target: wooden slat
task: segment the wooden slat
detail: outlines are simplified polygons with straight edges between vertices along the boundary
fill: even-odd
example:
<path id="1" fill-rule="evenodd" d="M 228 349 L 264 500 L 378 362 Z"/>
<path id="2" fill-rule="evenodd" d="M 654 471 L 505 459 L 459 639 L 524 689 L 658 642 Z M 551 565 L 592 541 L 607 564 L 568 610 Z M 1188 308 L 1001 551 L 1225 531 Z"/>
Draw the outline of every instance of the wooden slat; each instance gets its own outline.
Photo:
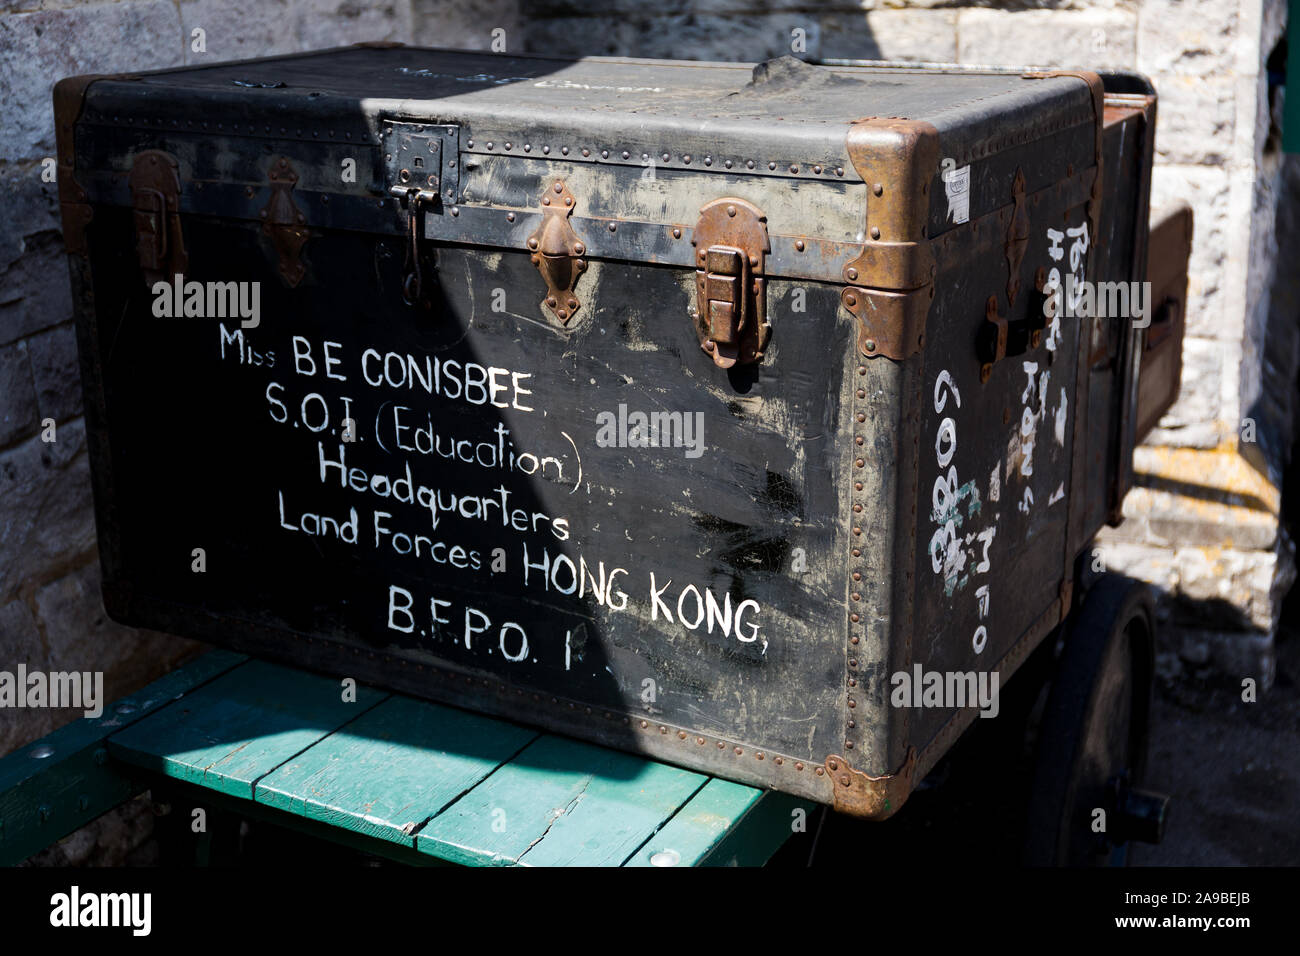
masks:
<path id="1" fill-rule="evenodd" d="M 252 799 L 254 782 L 388 696 L 364 685 L 356 688 L 356 702 L 343 702 L 340 680 L 253 660 L 108 739 L 111 756 L 157 773 L 205 786 L 220 792 Z"/>
<path id="2" fill-rule="evenodd" d="M 391 697 L 284 764 L 258 783 L 254 797 L 258 802 L 354 832 L 410 846 L 414 845 L 413 831 L 500 766 L 537 736 L 537 732 L 492 718 L 405 697 Z"/>
<path id="3" fill-rule="evenodd" d="M 244 662 L 244 656 L 224 651 L 212 651 L 128 696 L 106 705 L 100 718 L 81 718 L 0 759 L 0 865 L 11 865 L 52 844 L 140 791 L 144 785 L 106 758 L 105 738 L 171 704 L 180 696 Z"/>
<path id="4" fill-rule="evenodd" d="M 415 839 L 418 850 L 450 861 L 473 865 L 552 865 L 619 866 L 708 780 L 702 775 L 630 755 L 558 737 L 544 735 L 425 826 Z"/>
<path id="5" fill-rule="evenodd" d="M 757 866 L 765 862 L 791 834 L 796 820 L 806 825 L 812 811 L 811 805 L 790 796 L 713 778 L 626 862 L 626 866 Z M 801 809 L 804 813 L 797 818 L 795 812 Z"/>
<path id="6" fill-rule="evenodd" d="M 340 682 L 218 650 L 111 706 L 99 720 L 80 720 L 0 761 L 0 862 L 15 863 L 142 789 L 144 778 L 132 778 L 136 767 L 257 802 L 358 839 L 413 846 L 428 857 L 469 864 L 582 865 L 651 865 L 656 852 L 680 865 L 755 864 L 763 863 L 790 833 L 791 810 L 799 801 L 583 743 L 552 737 L 493 718 L 360 687 L 356 703 L 343 703 Z"/>

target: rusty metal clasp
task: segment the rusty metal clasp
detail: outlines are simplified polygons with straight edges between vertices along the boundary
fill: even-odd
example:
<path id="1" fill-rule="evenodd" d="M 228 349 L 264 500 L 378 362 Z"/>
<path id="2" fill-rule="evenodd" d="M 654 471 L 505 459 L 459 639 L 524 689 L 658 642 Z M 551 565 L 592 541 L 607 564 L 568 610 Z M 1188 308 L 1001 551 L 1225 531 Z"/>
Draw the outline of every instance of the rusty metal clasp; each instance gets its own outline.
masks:
<path id="1" fill-rule="evenodd" d="M 438 188 L 425 188 L 402 184 L 389 187 L 389 194 L 397 198 L 406 211 L 407 225 L 406 231 L 409 241 L 402 291 L 405 304 L 412 305 L 423 300 L 423 277 L 420 265 L 421 210 L 422 204 L 433 205 L 439 201 Z"/>
<path id="2" fill-rule="evenodd" d="M 747 327 L 749 295 L 744 294 L 750 283 L 749 258 L 742 249 L 714 246 L 706 250 L 705 273 L 705 303 L 708 338 L 718 346 L 736 347 Z"/>
<path id="3" fill-rule="evenodd" d="M 185 272 L 188 264 L 179 217 L 179 195 L 181 190 L 178 160 L 171 155 L 161 150 L 144 150 L 135 157 L 129 179 L 134 215 L 138 259 L 149 285 Z"/>
<path id="4" fill-rule="evenodd" d="M 1012 322 L 999 313 L 997 294 L 990 295 L 986 301 L 985 320 L 977 334 L 976 351 L 981 364 L 980 379 L 983 384 L 987 382 L 996 363 L 1010 356 L 1017 356 L 1039 348 L 1043 343 L 1043 334 L 1048 322 L 1048 315 L 1055 315 L 1057 300 L 1054 290 L 1048 287 L 1046 270 L 1041 267 L 1035 272 L 1035 286 L 1029 302 L 1026 317 Z"/>
<path id="5" fill-rule="evenodd" d="M 748 364 L 762 359 L 771 331 L 766 315 L 764 264 L 770 248 L 765 216 L 753 205 L 740 199 L 723 198 L 704 205 L 692 241 L 696 248 L 698 308 L 697 329 L 701 345 L 718 367 L 729 368 L 739 363 Z"/>

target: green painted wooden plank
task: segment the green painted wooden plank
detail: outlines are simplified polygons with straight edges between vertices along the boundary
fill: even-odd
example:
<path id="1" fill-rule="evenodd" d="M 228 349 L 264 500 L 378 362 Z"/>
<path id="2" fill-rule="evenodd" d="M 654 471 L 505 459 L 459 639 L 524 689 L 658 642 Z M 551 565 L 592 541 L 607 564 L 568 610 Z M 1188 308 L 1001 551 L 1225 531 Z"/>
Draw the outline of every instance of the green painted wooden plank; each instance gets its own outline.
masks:
<path id="1" fill-rule="evenodd" d="M 416 848 L 443 859 L 473 865 L 567 865 L 618 866 L 708 780 L 703 775 L 612 750 L 549 735 L 541 737 L 429 823 L 417 835 Z"/>
<path id="2" fill-rule="evenodd" d="M 413 847 L 415 830 L 536 738 L 538 733 L 498 719 L 396 695 L 373 708 L 279 767 L 256 785 L 257 802 L 369 836 Z"/>
<path id="3" fill-rule="evenodd" d="M 221 792 L 252 799 L 254 782 L 388 696 L 367 686 L 357 686 L 355 702 L 344 702 L 339 679 L 312 674 L 260 661 L 250 661 L 235 671 L 211 682 L 187 697 L 116 734 L 108 741 L 111 756 L 163 775 L 202 785 Z"/>
<path id="4" fill-rule="evenodd" d="M 696 866 L 701 864 L 725 837 L 763 797 L 763 790 L 714 778 L 685 804 L 664 827 L 648 840 L 625 864 L 629 866 Z"/>
<path id="5" fill-rule="evenodd" d="M 145 785 L 108 759 L 105 741 L 111 735 L 165 707 L 183 695 L 240 665 L 246 658 L 226 651 L 211 651 L 134 693 L 107 706 L 99 717 L 79 719 L 0 759 L 0 865 L 9 866 L 45 848 L 141 791 Z"/>
<path id="6" fill-rule="evenodd" d="M 806 825 L 813 809 L 811 804 L 794 797 L 715 778 L 711 780 L 626 862 L 625 866 L 714 866 L 725 865 L 756 866 L 765 863 L 794 831 L 796 823 Z"/>
<path id="7" fill-rule="evenodd" d="M 173 807 L 194 808 L 202 807 L 207 810 L 209 823 L 207 837 L 213 837 L 214 812 L 231 814 L 259 823 L 264 823 L 321 841 L 331 843 L 404 865 L 426 868 L 448 867 L 453 865 L 419 852 L 411 846 L 398 844 L 242 798 L 228 795 L 194 784 L 168 780 L 163 788 L 155 787 Z M 203 866 L 213 864 L 200 861 L 196 852 L 196 865 Z M 294 861 L 285 859 L 286 866 Z"/>

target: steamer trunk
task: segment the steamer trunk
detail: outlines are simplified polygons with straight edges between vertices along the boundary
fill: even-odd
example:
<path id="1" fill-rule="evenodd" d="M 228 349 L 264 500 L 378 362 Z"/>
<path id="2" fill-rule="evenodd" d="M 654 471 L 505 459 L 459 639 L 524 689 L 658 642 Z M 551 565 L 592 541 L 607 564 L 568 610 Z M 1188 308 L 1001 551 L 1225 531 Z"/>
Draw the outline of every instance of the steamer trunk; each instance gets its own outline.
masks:
<path id="1" fill-rule="evenodd" d="M 1128 320 L 1052 316 L 1054 281 L 1142 277 L 1153 98 L 1130 92 L 1129 137 L 1109 137 L 1102 81 L 1094 74 L 1025 74 L 947 70 L 553 59 L 362 46 L 310 55 L 120 77 L 75 77 L 56 88 L 61 194 L 78 316 L 106 607 L 119 619 L 505 716 L 883 818 L 980 712 L 976 706 L 894 706 L 895 673 L 1010 674 L 1069 610 L 1075 562 L 1126 486 L 1140 336 Z"/>

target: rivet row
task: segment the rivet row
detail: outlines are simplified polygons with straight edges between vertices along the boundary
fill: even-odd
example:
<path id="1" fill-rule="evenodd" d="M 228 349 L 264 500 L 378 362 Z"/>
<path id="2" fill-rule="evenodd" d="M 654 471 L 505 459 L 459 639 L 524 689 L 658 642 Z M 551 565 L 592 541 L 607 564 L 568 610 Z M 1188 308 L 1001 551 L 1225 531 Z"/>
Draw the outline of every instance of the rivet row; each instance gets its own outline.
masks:
<path id="1" fill-rule="evenodd" d="M 813 176 L 832 175 L 843 178 L 844 170 L 843 166 L 825 166 L 821 164 L 792 164 L 784 165 L 785 170 L 794 175 L 806 175 L 810 172 Z M 752 159 L 723 158 L 720 162 L 726 170 L 742 166 L 747 170 L 755 170 L 761 164 Z M 601 148 L 599 154 L 601 159 L 608 160 L 613 155 L 624 161 L 633 161 L 633 153 L 628 150 Z M 483 148 L 488 152 L 495 152 L 499 149 L 509 152 L 515 151 L 516 145 L 513 141 L 499 142 L 495 139 L 483 142 Z M 546 156 L 555 148 L 548 144 L 538 147 L 526 141 L 519 147 L 528 154 L 537 147 Z M 674 162 L 673 155 L 667 151 L 657 154 L 655 162 L 671 166 Z M 691 153 L 683 153 L 678 160 L 683 166 L 692 166 L 697 160 Z M 720 160 L 710 154 L 699 160 L 707 167 L 711 167 Z M 648 164 L 652 161 L 650 152 L 641 152 L 637 158 L 641 164 Z M 765 164 L 768 171 L 774 171 L 784 166 L 773 159 Z M 597 150 L 587 147 L 580 147 L 581 156 L 588 157 Z M 567 156 L 571 150 L 570 145 L 561 145 L 558 149 L 561 154 Z M 474 149 L 475 142 L 472 138 L 467 141 L 467 148 Z"/>

